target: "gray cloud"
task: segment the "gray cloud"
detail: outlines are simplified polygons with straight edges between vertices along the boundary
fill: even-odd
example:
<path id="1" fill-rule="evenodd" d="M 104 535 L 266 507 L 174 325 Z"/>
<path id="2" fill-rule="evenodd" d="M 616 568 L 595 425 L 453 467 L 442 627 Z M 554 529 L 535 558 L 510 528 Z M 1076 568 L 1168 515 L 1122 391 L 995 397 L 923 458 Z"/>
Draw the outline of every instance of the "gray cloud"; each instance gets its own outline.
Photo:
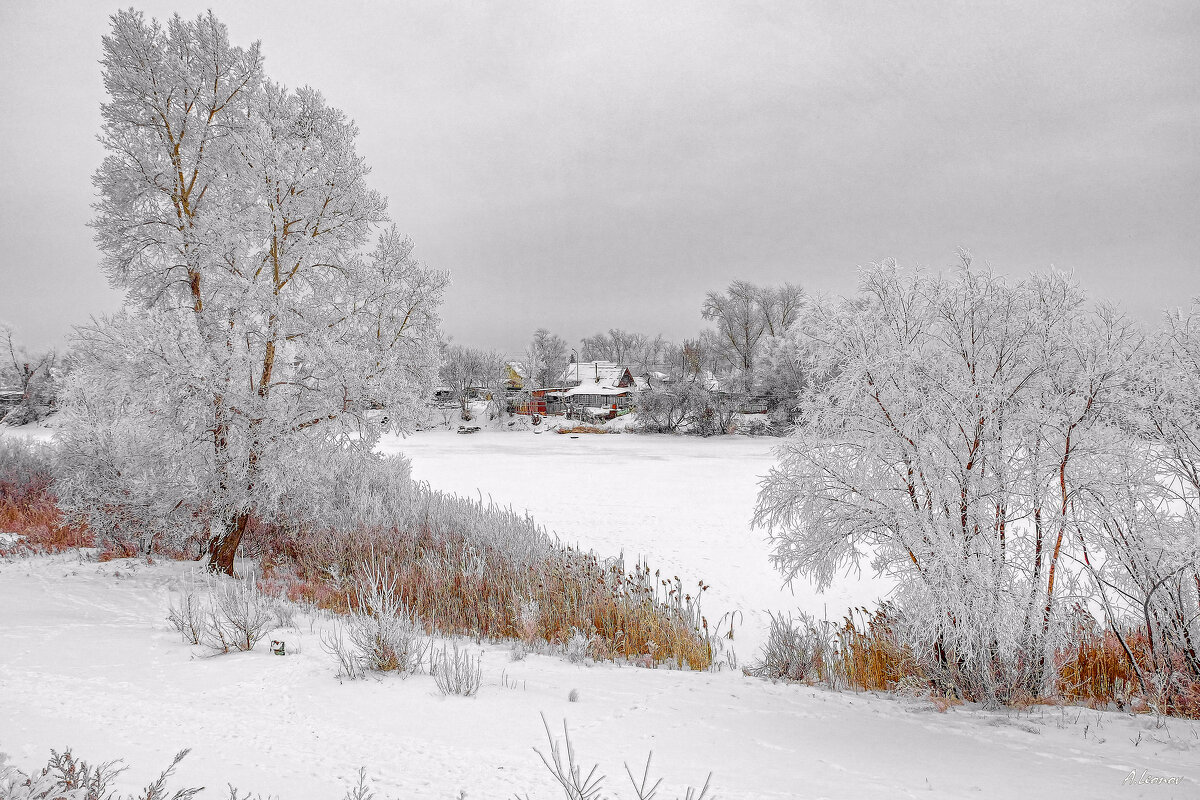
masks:
<path id="1" fill-rule="evenodd" d="M 1200 16 L 1194 3 L 921 3 L 866 6 L 832 3 L 644 4 L 327 4 L 291 3 L 211 4 L 239 43 L 262 39 L 270 75 L 291 85 L 312 84 L 360 123 L 360 150 L 375 167 L 372 181 L 391 198 L 391 212 L 429 263 L 452 270 L 455 282 L 445 309 L 446 330 L 461 342 L 519 349 L 535 327 L 547 326 L 571 340 L 614 326 L 683 337 L 698 330 L 701 295 L 737 276 L 762 281 L 796 281 L 823 291 L 850 291 L 857 264 L 889 256 L 941 268 L 961 244 L 1010 274 L 1051 266 L 1075 270 L 1094 296 L 1114 299 L 1143 319 L 1200 292 Z M 6 160 L 0 191 L 0 316 L 46 341 L 118 300 L 102 286 L 87 229 L 101 88 L 97 60 L 107 13 L 88 4 L 46 3 L 1 9 L 0 149 Z M 209 4 L 150 4 L 147 13 L 195 15 Z"/>

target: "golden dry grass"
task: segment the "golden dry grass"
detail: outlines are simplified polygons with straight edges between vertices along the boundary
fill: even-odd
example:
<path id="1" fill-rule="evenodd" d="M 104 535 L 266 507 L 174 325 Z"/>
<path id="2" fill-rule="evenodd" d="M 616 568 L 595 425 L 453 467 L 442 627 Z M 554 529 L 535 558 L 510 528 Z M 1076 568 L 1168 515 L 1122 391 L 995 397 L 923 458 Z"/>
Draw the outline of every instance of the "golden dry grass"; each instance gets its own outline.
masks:
<path id="1" fill-rule="evenodd" d="M 589 654 L 596 659 L 625 659 L 642 663 L 668 663 L 702 670 L 712 663 L 712 651 L 698 614 L 698 601 L 674 583 L 649 574 L 649 568 L 639 564 L 632 573 L 619 564 L 601 565 L 593 556 L 565 548 L 554 548 L 540 564 L 517 565 L 500 550 L 451 532 L 436 534 L 427 528 L 410 531 L 394 529 L 335 534 L 287 533 L 260 525 L 259 533 L 268 577 L 292 597 L 343 613 L 359 605 L 359 590 L 353 582 L 332 577 L 359 575 L 367 564 L 385 564 L 399 599 L 433 632 L 499 639 L 540 640 L 562 646 L 579 634 L 589 640 Z"/>
<path id="2" fill-rule="evenodd" d="M 1086 629 L 1081 631 L 1072 647 L 1062 650 L 1057 656 L 1059 694 L 1064 700 L 1098 706 L 1105 706 L 1111 703 L 1136 712 L 1156 709 L 1167 714 L 1200 719 L 1200 682 L 1189 675 L 1179 654 L 1152 655 L 1147 631 L 1144 626 L 1122 633 L 1124 638 L 1147 683 L 1145 692 L 1120 640 L 1112 630 Z"/>

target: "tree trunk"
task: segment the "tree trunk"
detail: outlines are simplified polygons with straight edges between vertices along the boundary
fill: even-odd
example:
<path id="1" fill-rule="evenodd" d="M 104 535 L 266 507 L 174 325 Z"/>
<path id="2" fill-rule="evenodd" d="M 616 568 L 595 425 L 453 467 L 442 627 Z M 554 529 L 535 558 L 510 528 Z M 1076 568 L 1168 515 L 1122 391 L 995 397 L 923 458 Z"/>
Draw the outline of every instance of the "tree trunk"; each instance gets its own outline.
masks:
<path id="1" fill-rule="evenodd" d="M 207 567 L 210 572 L 234 575 L 233 568 L 234 558 L 249 522 L 249 513 L 243 512 L 235 516 L 224 533 L 219 536 L 211 538 L 208 545 L 208 551 L 209 559 Z"/>

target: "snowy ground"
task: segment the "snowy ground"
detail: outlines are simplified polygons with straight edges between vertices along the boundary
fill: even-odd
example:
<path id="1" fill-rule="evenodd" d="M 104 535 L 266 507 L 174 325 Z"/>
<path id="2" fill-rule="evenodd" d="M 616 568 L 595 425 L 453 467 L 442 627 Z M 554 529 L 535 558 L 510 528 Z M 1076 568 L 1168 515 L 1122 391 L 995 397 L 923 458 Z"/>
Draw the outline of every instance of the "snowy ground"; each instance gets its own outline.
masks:
<path id="1" fill-rule="evenodd" d="M 598 761 L 617 797 L 629 797 L 621 762 L 636 766 L 652 748 L 656 771 L 667 778 L 659 797 L 674 797 L 713 770 L 716 793 L 726 800 L 742 798 L 1195 797 L 1200 789 L 1200 728 L 1178 720 L 1157 728 L 1154 718 L 1072 709 L 995 713 L 954 709 L 941 715 L 926 701 L 845 694 L 754 680 L 729 672 L 711 674 L 570 663 L 555 657 L 533 655 L 514 663 L 504 647 L 484 647 L 484 687 L 476 698 L 440 697 L 428 675 L 339 684 L 331 658 L 318 645 L 319 621 L 272 634 L 302 648 L 300 655 L 273 656 L 262 644 L 252 652 L 206 658 L 198 649 L 183 644 L 163 619 L 169 591 L 189 564 L 92 563 L 61 555 L 0 563 L 0 748 L 26 767 L 43 760 L 50 747 L 73 746 L 78 754 L 97 759 L 124 757 L 134 763 L 121 788 L 132 790 L 148 782 L 180 747 L 194 748 L 178 773 L 180 783 L 215 788 L 201 797 L 223 797 L 225 783 L 285 798 L 340 798 L 360 764 L 377 778 L 376 788 L 398 798 L 505 798 L 528 792 L 532 799 L 558 797 L 531 746 L 545 747 L 539 711 L 556 727 L 568 719 L 575 746 L 588 765 Z M 1181 781 L 1177 784 L 1124 784 L 1131 771 Z"/>
<path id="2" fill-rule="evenodd" d="M 339 684 L 333 660 L 319 646 L 322 618 L 274 633 L 302 651 L 280 659 L 265 648 L 213 658 L 182 643 L 164 619 L 169 594 L 192 564 L 93 563 L 71 555 L 0 562 L 0 748 L 24 769 L 43 762 L 51 747 L 71 746 L 90 759 L 126 758 L 133 766 L 121 787 L 128 792 L 146 785 L 180 748 L 194 748 L 179 770 L 180 783 L 211 787 L 202 797 L 226 797 L 225 784 L 290 800 L 340 799 L 359 766 L 366 766 L 382 793 L 398 798 L 467 798 L 560 798 L 532 747 L 546 748 L 539 713 L 558 731 L 565 717 L 586 768 L 598 761 L 613 798 L 631 798 L 622 763 L 637 769 L 653 749 L 654 771 L 666 778 L 659 800 L 674 798 L 711 771 L 720 798 L 1200 797 L 1200 725 L 1073 708 L 994 713 L 958 707 L 939 714 L 928 700 L 844 694 L 747 678 L 736 672 L 698 673 L 570 663 L 558 657 L 533 655 L 514 663 L 506 646 L 483 646 L 483 688 L 476 698 L 441 697 L 428 675 Z M 840 614 L 846 604 L 872 601 L 884 591 L 880 583 L 847 581 L 825 598 L 800 587 L 793 598 L 770 568 L 761 534 L 748 528 L 757 479 L 769 467 L 771 440 L 506 433 L 485 431 L 467 436 L 437 431 L 385 442 L 385 450 L 409 455 L 417 477 L 443 489 L 481 494 L 530 513 L 563 538 L 604 553 L 642 554 L 663 571 L 712 584 L 705 601 L 710 620 L 733 608 L 745 614 L 734 641 L 744 662 L 762 637 L 765 607 Z M 1129 772 L 1178 780 L 1167 784 L 1128 783 Z"/>

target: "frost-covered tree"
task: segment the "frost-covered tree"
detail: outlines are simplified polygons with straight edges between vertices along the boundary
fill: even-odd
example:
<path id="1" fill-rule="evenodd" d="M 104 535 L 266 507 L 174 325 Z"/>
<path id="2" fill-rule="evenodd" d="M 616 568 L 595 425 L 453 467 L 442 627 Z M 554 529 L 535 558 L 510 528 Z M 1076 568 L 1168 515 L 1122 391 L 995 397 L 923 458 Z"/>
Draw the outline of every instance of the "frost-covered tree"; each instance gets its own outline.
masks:
<path id="1" fill-rule="evenodd" d="M 565 340 L 544 328 L 538 328 L 534 334 L 525 352 L 525 365 L 528 375 L 526 389 L 553 387 L 559 385 L 568 364 L 568 347 Z"/>
<path id="2" fill-rule="evenodd" d="M 884 264 L 864 270 L 856 297 L 819 308 L 810 332 L 815 344 L 815 379 L 799 399 L 799 423 L 761 489 L 755 519 L 773 538 L 773 560 L 789 579 L 802 575 L 826 587 L 842 569 L 857 568 L 865 560 L 896 579 L 914 642 L 939 681 L 967 695 L 994 702 L 1021 690 L 1039 694 L 1048 678 L 1047 657 L 1062 623 L 1064 589 L 1080 580 L 1085 522 L 1100 518 L 1095 502 L 1113 485 L 1096 467 L 1124 452 L 1130 437 L 1112 418 L 1126 398 L 1126 381 L 1141 341 L 1127 321 L 1106 308 L 1090 309 L 1072 279 L 1054 273 L 1010 285 L 988 271 L 972 268 L 968 259 L 954 277 L 942 279 Z"/>
<path id="3" fill-rule="evenodd" d="M 820 302 L 809 301 L 804 310 L 791 318 L 787 327 L 782 333 L 766 336 L 762 342 L 752 378 L 754 389 L 768 400 L 768 409 L 777 423 L 785 425 L 796 421 L 799 399 L 817 377 L 817 343 L 822 336 L 819 326 L 824 312 L 819 309 Z M 826 364 L 822 369 L 836 372 L 835 366 Z"/>
<path id="4" fill-rule="evenodd" d="M 58 380 L 58 356 L 52 348 L 37 354 L 15 344 L 12 327 L 0 323 L 0 388 L 19 392 L 19 402 L 15 407 L 5 410 L 0 408 L 0 418 L 12 425 L 21 425 L 38 420 L 47 414 L 55 404 Z"/>
<path id="5" fill-rule="evenodd" d="M 1136 403 L 1127 404 L 1120 417 L 1124 428 L 1136 430 L 1145 444 L 1112 469 L 1114 490 L 1106 499 L 1105 514 L 1096 527 L 1097 547 L 1103 554 L 1092 574 L 1098 584 L 1113 591 L 1116 601 L 1128 606 L 1145 627 L 1151 654 L 1163 664 L 1176 654 L 1193 681 L 1200 681 L 1200 405 L 1200 300 L 1195 300 L 1187 312 L 1177 311 L 1166 314 L 1164 327 L 1154 337 L 1143 362 L 1131 377 Z"/>
<path id="6" fill-rule="evenodd" d="M 805 306 L 807 295 L 800 285 L 785 282 L 784 284 L 774 287 L 768 286 L 758 288 L 758 303 L 763 319 L 766 336 L 775 337 L 784 335 L 800 316 Z"/>
<path id="7" fill-rule="evenodd" d="M 766 332 L 766 322 L 759 307 L 760 288 L 745 281 L 733 281 L 725 293 L 708 292 L 701 310 L 703 318 L 716 324 L 716 338 L 727 369 L 745 376 L 752 372 L 759 344 Z"/>
<path id="8" fill-rule="evenodd" d="M 436 376 L 438 308 L 447 278 L 414 260 L 411 243 L 389 225 L 384 198 L 365 184 L 369 168 L 355 150 L 356 127 L 310 87 L 292 91 L 265 78 L 259 46 L 236 47 L 211 12 L 188 22 L 176 16 L 164 27 L 132 10 L 113 15 L 111 33 L 103 38 L 103 78 L 109 100 L 102 105 L 104 160 L 94 179 L 99 195 L 93 225 L 109 282 L 126 294 L 127 311 L 87 328 L 71 395 L 74 425 L 67 441 L 67 480 L 74 507 L 93 518 L 104 513 L 113 491 L 140 494 L 156 509 L 169 508 L 207 528 L 210 568 L 227 572 L 252 515 L 270 515 L 289 490 L 294 461 L 351 446 L 369 453 L 384 425 L 400 431 L 412 426 Z M 131 472 L 106 462 L 105 440 L 145 443 L 121 452 L 139 465 Z M 89 475 L 121 475 L 128 484 L 148 475 L 146 484 L 100 486 Z M 155 490 L 151 476 L 168 468 L 182 470 Z"/>
<path id="9" fill-rule="evenodd" d="M 494 415 L 503 415 L 505 387 L 502 378 L 506 362 L 501 353 L 456 345 L 450 345 L 444 351 L 440 375 L 442 384 L 450 388 L 464 418 L 468 419 L 468 401 L 476 391 L 492 398 Z"/>
<path id="10" fill-rule="evenodd" d="M 670 344 L 661 334 L 651 337 L 641 333 L 629 332 L 619 329 L 611 329 L 606 333 L 599 333 L 581 340 L 580 358 L 584 361 L 608 361 L 629 366 L 637 376 L 643 375 L 655 368 L 661 366 L 667 359 Z"/>
<path id="11" fill-rule="evenodd" d="M 441 383 L 451 390 L 452 395 L 459 406 L 465 420 L 468 412 L 468 403 L 473 389 L 481 388 L 487 383 L 484 351 L 459 345 L 450 345 L 445 348 L 439 373 Z"/>
<path id="12" fill-rule="evenodd" d="M 741 280 L 731 283 L 725 292 L 708 292 L 702 307 L 702 317 L 716 324 L 713 340 L 721 362 L 721 372 L 731 375 L 742 384 L 742 388 L 749 390 L 758 360 L 765 344 L 770 338 L 783 336 L 798 318 L 804 306 L 805 294 L 800 286 L 788 283 L 778 287 L 760 286 Z"/>

